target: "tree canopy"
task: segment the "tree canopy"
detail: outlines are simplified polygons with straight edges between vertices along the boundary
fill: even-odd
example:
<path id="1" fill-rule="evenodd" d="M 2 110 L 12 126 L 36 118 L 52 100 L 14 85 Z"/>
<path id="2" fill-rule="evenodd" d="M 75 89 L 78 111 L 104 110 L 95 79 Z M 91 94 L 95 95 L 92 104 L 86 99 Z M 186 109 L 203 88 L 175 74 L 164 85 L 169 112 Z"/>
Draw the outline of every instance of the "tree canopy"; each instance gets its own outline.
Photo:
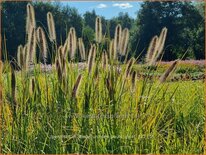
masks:
<path id="1" fill-rule="evenodd" d="M 143 50 L 142 59 L 145 55 L 148 47 L 151 40 L 154 35 L 158 35 L 163 27 L 168 27 L 168 35 L 166 40 L 165 49 L 163 60 L 173 60 L 177 58 L 180 58 L 187 52 L 184 58 L 197 59 L 204 59 L 204 3 L 184 2 L 143 2 L 135 20 L 131 18 L 128 13 L 119 13 L 119 15 L 110 19 L 106 19 L 101 16 L 102 22 L 103 34 L 107 34 L 113 38 L 117 24 L 121 24 L 123 28 L 128 28 L 130 31 L 130 52 L 138 57 Z M 82 15 L 80 15 L 77 9 L 66 6 L 62 6 L 61 3 L 37 2 L 31 2 L 36 11 L 35 13 L 37 26 L 41 26 L 47 33 L 47 23 L 46 16 L 47 12 L 51 12 L 54 17 L 58 44 L 62 44 L 68 33 L 70 27 L 74 27 L 76 29 L 77 37 L 83 36 L 86 48 L 89 48 L 90 41 L 94 40 L 95 26 L 95 20 L 98 15 L 96 14 L 95 10 L 89 11 Z M 4 2 L 2 5 L 2 32 L 3 40 L 5 35 L 7 50 L 10 56 L 16 56 L 17 46 L 25 42 L 26 9 L 27 2 Z"/>
<path id="2" fill-rule="evenodd" d="M 138 34 L 137 32 L 133 37 L 132 49 L 135 49 L 139 38 L 139 45 L 136 54 L 137 56 L 143 49 L 145 54 L 149 43 L 153 36 L 159 34 L 163 27 L 168 27 L 168 34 L 166 43 L 165 52 L 163 59 L 168 60 L 172 60 L 177 58 L 181 58 L 188 49 L 186 57 L 191 58 L 198 58 L 196 59 L 204 58 L 204 20 L 198 11 L 191 2 L 144 2 L 141 7 L 141 9 L 138 14 L 136 22 Z"/>

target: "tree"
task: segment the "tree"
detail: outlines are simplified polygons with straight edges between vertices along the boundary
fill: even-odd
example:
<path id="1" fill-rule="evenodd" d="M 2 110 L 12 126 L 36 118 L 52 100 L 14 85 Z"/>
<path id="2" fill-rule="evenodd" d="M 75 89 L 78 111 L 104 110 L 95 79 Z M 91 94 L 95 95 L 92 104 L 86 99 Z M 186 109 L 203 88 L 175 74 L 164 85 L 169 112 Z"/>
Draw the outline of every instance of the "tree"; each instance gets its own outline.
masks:
<path id="1" fill-rule="evenodd" d="M 25 36 L 26 14 L 26 7 L 27 3 L 25 2 L 20 2 L 22 3 L 16 2 L 6 2 L 2 3 L 2 38 L 5 34 L 5 36 L 7 47 L 7 51 L 9 54 L 10 58 L 13 57 L 17 56 L 16 55 L 17 46 L 20 44 L 24 44 L 25 40 Z"/>
<path id="2" fill-rule="evenodd" d="M 52 13 L 55 21 L 55 26 L 57 37 L 57 41 L 58 45 L 63 44 L 65 40 L 68 33 L 70 27 L 75 27 L 77 36 L 80 37 L 82 34 L 83 25 L 83 21 L 81 16 L 75 8 L 71 8 L 67 6 L 62 7 L 59 2 L 54 4 L 47 2 L 33 2 L 32 5 L 34 6 L 36 19 L 36 23 L 37 27 L 40 26 L 45 30 L 46 34 L 48 34 L 47 20 L 47 13 L 50 12 Z M 25 2 L 4 2 L 2 5 L 2 31 L 3 37 L 5 33 L 7 44 L 7 51 L 13 58 L 14 56 L 15 58 L 18 45 L 22 44 L 23 46 L 26 42 L 25 37 L 26 18 L 27 14 L 26 11 L 26 7 L 27 3 Z"/>
<path id="3" fill-rule="evenodd" d="M 144 2 L 140 11 L 137 19 L 136 24 L 140 32 L 133 37 L 133 44 L 132 49 L 135 50 L 138 38 L 140 39 L 137 55 L 144 49 L 144 55 L 148 47 L 149 43 L 153 36 L 159 34 L 163 27 L 168 27 L 168 34 L 165 49 L 165 53 L 163 59 L 166 60 L 172 60 L 177 58 L 181 58 L 183 56 L 187 49 L 191 49 L 194 54 L 195 48 L 190 44 L 194 43 L 194 38 L 187 32 L 193 32 L 198 27 L 202 20 L 202 17 L 192 4 L 193 3 L 187 2 Z"/>
<path id="4" fill-rule="evenodd" d="M 37 24 L 41 26 L 42 26 L 48 30 L 47 25 L 47 19 L 46 14 L 50 11 L 53 15 L 55 22 L 55 26 L 57 37 L 57 43 L 62 45 L 65 40 L 70 28 L 73 27 L 75 28 L 77 36 L 80 37 L 82 33 L 83 23 L 81 16 L 75 8 L 70 8 L 69 6 L 65 6 L 63 7 L 58 3 L 52 4 L 48 2 L 47 3 L 43 2 L 38 2 L 34 4 L 35 10 L 39 10 L 37 11 L 36 12 L 36 16 Z"/>
<path id="5" fill-rule="evenodd" d="M 84 18 L 84 22 L 85 24 L 83 25 L 88 26 L 94 30 L 95 30 L 95 21 L 97 16 L 95 10 L 92 10 L 92 12 L 87 11 L 83 16 Z"/>
<path id="6" fill-rule="evenodd" d="M 95 30 L 95 25 L 96 19 L 98 16 L 95 11 L 96 10 L 92 10 L 92 12 L 87 11 L 83 16 L 84 20 L 84 23 L 85 27 L 87 26 L 94 30 Z M 107 21 L 105 18 L 106 17 L 100 16 L 101 17 L 102 27 L 102 33 L 104 34 L 106 33 Z"/>
<path id="7" fill-rule="evenodd" d="M 95 33 L 93 29 L 91 27 L 87 26 L 85 28 L 84 26 L 83 33 L 83 38 L 86 51 L 88 51 L 92 42 L 94 41 L 95 37 Z"/>
<path id="8" fill-rule="evenodd" d="M 128 13 L 126 13 L 120 12 L 117 17 L 112 18 L 109 22 L 110 24 L 109 23 L 110 27 L 110 33 L 111 37 L 114 37 L 115 29 L 118 24 L 121 24 L 122 28 L 126 28 L 131 29 L 133 25 L 134 21 L 134 19 L 133 19 L 130 17 L 129 17 Z"/>
<path id="9" fill-rule="evenodd" d="M 82 36 L 83 22 L 83 20 L 81 16 L 78 12 L 76 8 L 71 8 L 68 6 L 64 7 L 63 6 L 62 13 L 64 17 L 64 21 L 67 21 L 66 26 L 67 27 L 74 27 L 76 31 L 77 37 L 78 37 Z"/>
<path id="10" fill-rule="evenodd" d="M 204 18 L 205 12 L 205 2 L 201 1 L 203 2 L 196 2 L 195 5 L 196 9 L 199 11 L 200 15 Z"/>

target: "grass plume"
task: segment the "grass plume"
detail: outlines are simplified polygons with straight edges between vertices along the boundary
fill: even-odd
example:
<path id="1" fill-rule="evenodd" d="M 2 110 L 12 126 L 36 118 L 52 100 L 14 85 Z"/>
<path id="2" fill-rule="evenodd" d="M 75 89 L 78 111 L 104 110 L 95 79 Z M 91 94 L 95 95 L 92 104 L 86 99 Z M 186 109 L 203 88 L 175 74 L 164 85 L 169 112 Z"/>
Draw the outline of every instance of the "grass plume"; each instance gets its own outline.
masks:
<path id="1" fill-rule="evenodd" d="M 78 43 L 80 55 L 81 56 L 81 60 L 86 60 L 85 48 L 84 43 L 82 38 L 78 38 Z"/>
<path id="2" fill-rule="evenodd" d="M 23 62 L 23 67 L 26 71 L 28 64 L 28 60 L 27 56 L 29 51 L 28 50 L 28 44 L 25 44 L 23 48 L 23 60 L 24 64 Z"/>
<path id="3" fill-rule="evenodd" d="M 135 59 L 133 58 L 131 58 L 127 63 L 125 73 L 125 78 L 128 78 L 130 74 L 134 63 L 135 63 Z"/>
<path id="4" fill-rule="evenodd" d="M 163 51 L 164 46 L 167 34 L 167 28 L 165 28 L 167 27 L 163 28 L 159 37 L 158 41 L 157 54 L 155 52 L 152 59 L 151 65 L 155 65 L 155 64 L 160 57 Z"/>
<path id="5" fill-rule="evenodd" d="M 158 40 L 158 36 L 157 35 L 153 37 L 149 45 L 149 47 L 147 51 L 146 58 L 146 63 L 149 63 L 150 64 L 152 60 L 154 54 L 155 55 L 157 51 Z"/>
<path id="6" fill-rule="evenodd" d="M 36 79 L 32 78 L 30 80 L 29 87 L 29 91 L 31 97 L 34 93 L 35 91 L 35 80 Z"/>
<path id="7" fill-rule="evenodd" d="M 114 51 L 115 51 L 114 55 L 115 53 L 114 57 L 116 60 L 116 56 L 119 52 L 120 53 L 121 42 L 122 34 L 122 28 L 120 24 L 119 23 L 116 27 L 115 31 L 114 44 Z"/>
<path id="8" fill-rule="evenodd" d="M 29 2 L 27 5 L 27 11 L 26 26 L 26 31 L 27 35 L 28 35 L 31 28 L 31 27 L 35 28 L 36 27 L 35 12 L 33 7 Z"/>
<path id="9" fill-rule="evenodd" d="M 38 43 L 41 53 L 43 60 L 44 63 L 46 63 L 47 59 L 47 44 L 46 37 L 44 31 L 41 27 L 38 27 L 37 32 L 37 39 Z"/>
<path id="10" fill-rule="evenodd" d="M 129 39 L 129 31 L 126 27 L 122 32 L 121 44 L 120 55 L 125 56 L 127 52 L 128 45 Z"/>
<path id="11" fill-rule="evenodd" d="M 36 55 L 36 36 L 35 29 L 33 28 L 31 28 L 29 35 L 28 45 L 28 49 L 27 53 L 28 51 L 27 56 L 28 56 L 27 59 L 29 63 L 28 65 L 34 64 Z"/>
<path id="12" fill-rule="evenodd" d="M 56 58 L 55 65 L 57 72 L 58 81 L 61 82 L 62 80 L 62 71 L 60 61 L 61 60 L 57 59 Z"/>
<path id="13" fill-rule="evenodd" d="M 92 70 L 93 69 L 96 56 L 96 45 L 95 44 L 91 46 L 88 59 L 88 73 L 91 74 Z"/>
<path id="14" fill-rule="evenodd" d="M 100 43 L 102 40 L 102 25 L 101 18 L 99 17 L 96 18 L 95 29 L 95 38 L 96 42 Z"/>
<path id="15" fill-rule="evenodd" d="M 112 60 L 116 58 L 116 53 L 114 47 L 114 40 L 113 38 L 110 42 L 109 51 L 109 56 L 110 60 Z"/>
<path id="16" fill-rule="evenodd" d="M 108 56 L 106 51 L 104 50 L 102 54 L 102 67 L 105 69 L 107 69 L 108 65 Z"/>
<path id="17" fill-rule="evenodd" d="M 72 27 L 71 29 L 70 27 L 69 40 L 70 52 L 70 56 L 71 60 L 75 59 L 75 57 L 77 46 L 77 41 L 76 32 L 74 27 Z"/>
<path id="18" fill-rule="evenodd" d="M 168 77 L 172 72 L 175 68 L 178 63 L 179 60 L 175 60 L 171 65 L 160 78 L 159 80 L 161 84 L 162 83 L 165 82 Z"/>
<path id="19" fill-rule="evenodd" d="M 47 15 L 47 22 L 49 33 L 49 37 L 51 41 L 56 42 L 56 33 L 54 20 L 53 16 L 51 12 L 48 12 Z"/>
<path id="20" fill-rule="evenodd" d="M 24 57 L 23 52 L 23 46 L 21 45 L 18 46 L 17 55 L 17 61 L 19 66 L 22 67 L 24 62 L 23 57 Z"/>
<path id="21" fill-rule="evenodd" d="M 74 85 L 72 92 L 72 98 L 76 98 L 77 96 L 78 89 L 80 85 L 82 79 L 82 75 L 80 74 L 77 78 L 76 83 Z"/>

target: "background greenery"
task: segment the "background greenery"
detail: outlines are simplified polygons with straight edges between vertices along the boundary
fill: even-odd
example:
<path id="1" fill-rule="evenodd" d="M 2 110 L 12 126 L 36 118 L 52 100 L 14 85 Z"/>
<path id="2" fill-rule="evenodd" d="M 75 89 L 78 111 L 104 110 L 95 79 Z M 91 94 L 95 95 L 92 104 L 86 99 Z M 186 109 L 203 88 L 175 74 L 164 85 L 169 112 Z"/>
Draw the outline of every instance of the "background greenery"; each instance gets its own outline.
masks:
<path id="1" fill-rule="evenodd" d="M 130 53 L 132 55 L 138 56 L 143 51 L 142 57 L 144 57 L 146 50 L 151 39 L 154 35 L 159 34 L 162 28 L 166 26 L 168 29 L 168 36 L 166 42 L 166 48 L 163 60 L 173 60 L 177 58 L 181 58 L 187 50 L 186 59 L 204 59 L 204 3 L 198 2 L 143 2 L 141 8 L 137 13 L 137 17 L 134 19 L 130 17 L 127 13 L 119 13 L 118 16 L 108 20 L 102 17 L 103 28 L 103 32 L 109 35 L 113 38 L 116 25 L 121 22 L 122 28 L 126 27 L 130 29 L 131 40 Z M 82 17 L 76 8 L 72 8 L 68 6 L 63 6 L 59 3 L 34 2 L 33 5 L 36 11 L 37 26 L 43 26 L 46 31 L 47 27 L 46 14 L 49 11 L 53 13 L 55 21 L 58 40 L 56 41 L 60 44 L 65 40 L 67 32 L 70 27 L 75 27 L 77 33 L 77 37 L 83 36 L 86 48 L 89 48 L 89 41 L 94 40 L 94 33 L 95 19 L 97 16 L 96 11 L 86 12 Z M 16 56 L 17 46 L 25 42 L 25 32 L 26 10 L 26 6 L 27 2 L 4 2 L 2 5 L 2 32 L 7 45 L 7 51 L 9 52 L 10 58 Z"/>

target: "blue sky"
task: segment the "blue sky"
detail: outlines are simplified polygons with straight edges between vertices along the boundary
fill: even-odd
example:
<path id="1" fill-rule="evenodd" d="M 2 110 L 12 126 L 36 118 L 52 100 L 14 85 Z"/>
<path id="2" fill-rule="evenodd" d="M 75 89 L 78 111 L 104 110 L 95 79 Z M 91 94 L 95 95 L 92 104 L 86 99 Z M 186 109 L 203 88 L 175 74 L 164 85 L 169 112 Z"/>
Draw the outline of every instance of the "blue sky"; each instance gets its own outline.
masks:
<path id="1" fill-rule="evenodd" d="M 119 1 L 98 1 L 100 2 L 94 1 L 82 1 L 78 2 L 70 1 L 65 2 L 67 1 L 63 2 L 60 2 L 64 5 L 69 5 L 70 7 L 74 7 L 78 9 L 78 12 L 82 15 L 87 11 L 92 11 L 93 9 L 96 11 L 97 15 L 99 15 L 103 16 L 107 19 L 111 19 L 111 18 L 116 16 L 120 13 L 118 12 L 128 12 L 129 16 L 135 18 L 136 18 L 136 14 L 137 12 L 140 8 L 141 2 L 137 2 Z"/>

